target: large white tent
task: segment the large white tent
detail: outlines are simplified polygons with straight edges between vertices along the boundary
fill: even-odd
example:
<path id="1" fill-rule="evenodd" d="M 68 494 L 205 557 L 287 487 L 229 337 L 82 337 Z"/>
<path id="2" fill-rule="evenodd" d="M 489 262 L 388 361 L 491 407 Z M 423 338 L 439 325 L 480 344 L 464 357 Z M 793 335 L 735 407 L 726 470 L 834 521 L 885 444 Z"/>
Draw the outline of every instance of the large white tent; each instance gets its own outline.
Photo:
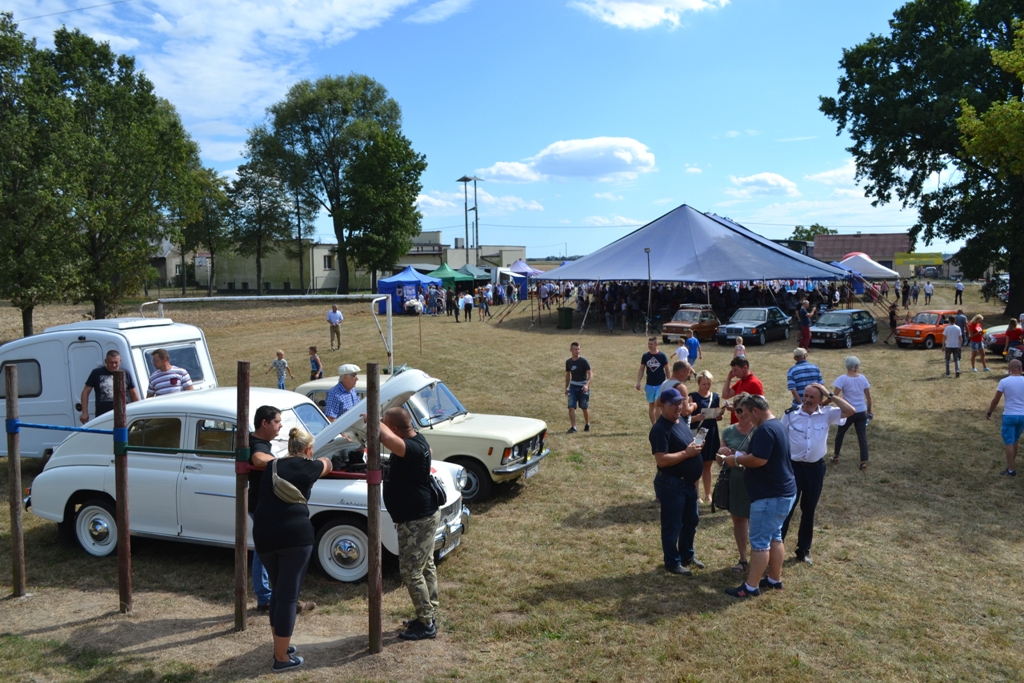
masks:
<path id="1" fill-rule="evenodd" d="M 863 253 L 854 253 L 847 256 L 846 258 L 839 262 L 839 266 L 848 270 L 860 273 L 863 278 L 870 279 L 879 279 L 898 278 L 899 274 L 895 271 L 884 266 L 878 263 Z"/>

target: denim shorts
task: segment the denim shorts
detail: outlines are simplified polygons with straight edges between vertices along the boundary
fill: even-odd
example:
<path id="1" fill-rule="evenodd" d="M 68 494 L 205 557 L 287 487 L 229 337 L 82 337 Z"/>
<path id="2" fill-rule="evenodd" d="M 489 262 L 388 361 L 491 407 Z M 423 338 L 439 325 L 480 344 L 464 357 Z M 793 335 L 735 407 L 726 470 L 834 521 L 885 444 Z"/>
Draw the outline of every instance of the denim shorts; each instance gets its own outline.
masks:
<path id="1" fill-rule="evenodd" d="M 772 541 L 782 541 L 782 527 L 794 504 L 797 496 L 758 499 L 750 503 L 749 538 L 752 551 L 764 551 L 769 549 Z"/>
<path id="2" fill-rule="evenodd" d="M 1005 445 L 1013 445 L 1019 440 L 1024 432 L 1024 415 L 1011 415 L 1003 414 L 1002 418 L 1001 433 Z"/>
<path id="3" fill-rule="evenodd" d="M 659 390 L 661 385 L 645 385 L 645 390 L 646 398 L 648 403 L 654 403 L 658 400 L 659 394 Z"/>
<path id="4" fill-rule="evenodd" d="M 976 351 L 975 352 L 984 350 L 984 342 L 979 342 L 971 341 L 970 343 L 972 351 Z"/>
<path id="5" fill-rule="evenodd" d="M 568 397 L 568 408 L 572 409 L 579 408 L 587 411 L 589 404 L 589 391 L 584 392 L 580 386 L 570 385 Z"/>

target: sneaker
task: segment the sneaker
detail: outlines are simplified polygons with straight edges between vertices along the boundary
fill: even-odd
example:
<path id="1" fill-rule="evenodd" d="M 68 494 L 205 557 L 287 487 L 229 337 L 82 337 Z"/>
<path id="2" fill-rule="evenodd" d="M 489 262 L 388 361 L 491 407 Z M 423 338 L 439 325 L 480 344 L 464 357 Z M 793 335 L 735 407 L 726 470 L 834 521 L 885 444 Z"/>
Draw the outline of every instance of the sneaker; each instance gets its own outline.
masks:
<path id="1" fill-rule="evenodd" d="M 286 649 L 286 654 L 290 656 L 295 655 L 297 651 L 297 647 L 293 645 L 291 645 Z"/>
<path id="2" fill-rule="evenodd" d="M 759 586 L 759 590 L 783 590 L 783 583 L 780 581 L 776 583 L 773 583 L 768 580 L 767 575 L 760 580 Z"/>
<path id="3" fill-rule="evenodd" d="M 575 426 L 571 426 L 566 432 L 566 434 L 573 434 L 578 432 L 577 428 Z"/>
<path id="4" fill-rule="evenodd" d="M 1011 470 L 1007 469 L 1003 471 L 999 474 L 1007 476 L 1013 477 L 1017 476 L 1015 470 Z"/>
<path id="5" fill-rule="evenodd" d="M 309 612 L 314 610 L 317 606 L 315 602 L 311 601 L 298 601 L 296 607 L 296 613 Z"/>
<path id="6" fill-rule="evenodd" d="M 437 632 L 436 621 L 434 621 L 428 626 L 424 624 L 418 618 L 410 623 L 407 629 L 399 633 L 399 638 L 413 641 L 427 639 L 435 639 Z"/>
<path id="7" fill-rule="evenodd" d="M 955 373 L 955 378 L 959 378 L 961 375 L 960 371 Z"/>
<path id="8" fill-rule="evenodd" d="M 584 428 L 584 432 L 589 432 L 591 431 L 591 427 L 589 423 L 587 424 L 586 424 Z"/>
<path id="9" fill-rule="evenodd" d="M 680 564 L 679 565 L 669 566 L 666 567 L 666 571 L 670 573 L 679 575 L 684 576 L 692 576 L 692 571 Z"/>
<path id="10" fill-rule="evenodd" d="M 694 567 L 698 569 L 705 569 L 705 564 L 699 560 L 695 558 L 691 558 L 691 559 L 683 563 L 683 566 L 688 567 Z"/>
<path id="11" fill-rule="evenodd" d="M 986 367 L 984 367 L 983 370 L 983 372 L 991 372 L 990 368 Z"/>
<path id="12" fill-rule="evenodd" d="M 269 603 L 264 604 L 257 604 L 256 609 L 257 614 L 264 614 L 269 612 Z"/>
<path id="13" fill-rule="evenodd" d="M 752 590 L 748 589 L 745 583 L 741 583 L 738 587 L 725 590 L 725 593 L 733 597 L 744 599 L 752 597 L 756 597 L 761 595 L 760 589 L 756 588 Z"/>
<path id="14" fill-rule="evenodd" d="M 275 673 L 280 673 L 301 667 L 304 661 L 303 657 L 295 656 L 289 656 L 289 661 L 286 662 L 282 662 L 275 659 L 273 662 L 272 671 Z"/>
<path id="15" fill-rule="evenodd" d="M 972 368 L 972 372 L 978 372 L 977 368 Z"/>
<path id="16" fill-rule="evenodd" d="M 796 557 L 797 561 L 810 565 L 813 565 L 813 562 L 809 553 L 797 550 Z"/>

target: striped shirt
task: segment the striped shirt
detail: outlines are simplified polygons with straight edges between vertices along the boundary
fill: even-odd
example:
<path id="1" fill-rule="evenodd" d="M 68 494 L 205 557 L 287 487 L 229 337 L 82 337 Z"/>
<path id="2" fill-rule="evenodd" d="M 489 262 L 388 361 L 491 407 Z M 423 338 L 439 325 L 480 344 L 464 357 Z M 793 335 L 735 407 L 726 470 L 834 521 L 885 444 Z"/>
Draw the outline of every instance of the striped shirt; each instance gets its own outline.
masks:
<path id="1" fill-rule="evenodd" d="M 802 398 L 804 389 L 812 383 L 823 383 L 824 381 L 819 368 L 805 359 L 796 362 L 789 370 L 787 374 L 787 388 L 790 390 L 796 390 L 798 395 Z"/>
<path id="2" fill-rule="evenodd" d="M 151 374 L 147 394 L 149 396 L 160 396 L 179 392 L 186 388 L 191 387 L 193 383 L 188 372 L 182 368 L 172 366 L 166 371 L 155 371 Z"/>

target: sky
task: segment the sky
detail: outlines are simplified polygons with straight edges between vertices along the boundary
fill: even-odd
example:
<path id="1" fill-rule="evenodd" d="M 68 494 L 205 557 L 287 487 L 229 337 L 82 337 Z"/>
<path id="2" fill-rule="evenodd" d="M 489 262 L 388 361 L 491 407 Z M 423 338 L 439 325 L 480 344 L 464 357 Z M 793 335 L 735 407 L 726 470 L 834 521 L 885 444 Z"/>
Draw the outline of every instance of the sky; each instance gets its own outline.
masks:
<path id="1" fill-rule="evenodd" d="M 207 165 L 229 175 L 241 162 L 247 130 L 265 119 L 267 107 L 283 99 L 293 83 L 326 75 L 366 74 L 381 83 L 401 106 L 403 132 L 428 163 L 419 200 L 423 230 L 441 230 L 446 244 L 465 234 L 464 186 L 456 180 L 465 175 L 482 177 L 477 189 L 481 244 L 526 245 L 528 258 L 587 254 L 683 204 L 730 218 L 769 238 L 787 238 L 795 225 L 823 224 L 842 233 L 907 231 L 916 221 L 916 212 L 893 205 L 874 207 L 855 181 L 849 139 L 818 111 L 818 96 L 835 96 L 842 50 L 888 30 L 888 21 L 902 1 L 823 2 L 819 0 L 259 0 L 6 0 L 21 30 L 46 48 L 59 25 L 76 28 L 135 58 L 162 96 L 174 103 Z M 317 223 L 318 238 L 335 241 L 328 217 Z M 961 245 L 937 242 L 918 251 L 954 251 Z"/>

